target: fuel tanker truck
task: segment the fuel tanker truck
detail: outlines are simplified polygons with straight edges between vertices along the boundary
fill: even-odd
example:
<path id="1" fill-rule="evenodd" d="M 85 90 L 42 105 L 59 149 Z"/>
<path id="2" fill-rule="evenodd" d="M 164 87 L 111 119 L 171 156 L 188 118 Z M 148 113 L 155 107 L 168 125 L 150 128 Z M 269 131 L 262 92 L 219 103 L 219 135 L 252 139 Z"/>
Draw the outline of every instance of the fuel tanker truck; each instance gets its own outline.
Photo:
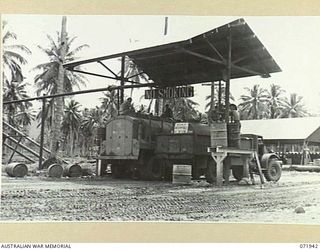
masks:
<path id="1" fill-rule="evenodd" d="M 100 129 L 99 135 L 100 145 L 100 151 L 97 161 L 97 175 L 105 175 L 107 172 L 107 167 L 110 166 L 112 177 L 117 178 L 129 177 L 134 179 L 151 180 L 170 180 L 172 176 L 173 164 L 185 164 L 192 165 L 192 179 L 198 179 L 204 175 L 207 181 L 211 183 L 215 181 L 215 163 L 211 156 L 206 150 L 210 145 L 210 128 L 208 124 L 203 124 L 196 122 L 175 123 L 171 120 L 167 120 L 162 118 L 149 115 L 120 115 L 108 121 L 105 128 Z M 242 134 L 239 138 L 239 145 L 240 149 L 246 149 L 258 151 L 260 165 L 263 173 L 267 181 L 277 181 L 281 178 L 282 166 L 279 156 L 274 153 L 266 152 L 261 136 L 250 134 Z M 230 164 L 233 176 L 238 180 L 242 179 L 243 167 L 242 159 L 235 155 L 231 155 L 226 163 Z M 257 162 L 253 159 L 250 163 L 250 171 L 258 173 Z"/>
<path id="2" fill-rule="evenodd" d="M 111 173 L 114 178 L 130 177 L 134 179 L 155 180 L 161 179 L 162 176 L 155 163 L 156 159 L 155 155 L 156 141 L 156 137 L 162 133 L 169 134 L 173 127 L 173 123 L 171 121 L 150 115 L 134 114 L 136 115 L 122 115 L 115 117 L 107 122 L 106 127 L 99 129 L 98 138 L 100 142 L 100 152 L 97 161 L 97 175 L 105 175 L 108 166 L 111 166 Z"/>

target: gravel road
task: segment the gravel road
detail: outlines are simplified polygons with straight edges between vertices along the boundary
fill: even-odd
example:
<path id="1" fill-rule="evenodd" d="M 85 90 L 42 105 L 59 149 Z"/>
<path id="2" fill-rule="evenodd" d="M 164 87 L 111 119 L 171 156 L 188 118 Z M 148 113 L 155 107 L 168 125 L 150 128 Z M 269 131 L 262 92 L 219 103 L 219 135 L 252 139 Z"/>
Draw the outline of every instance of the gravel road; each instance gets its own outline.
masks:
<path id="1" fill-rule="evenodd" d="M 185 186 L 179 186 L 166 182 L 152 182 L 121 179 L 113 179 L 109 176 L 101 178 L 70 178 L 52 179 L 44 177 L 30 176 L 22 178 L 11 178 L 2 173 L 0 220 L 5 221 L 182 221 L 272 223 L 287 223 L 320 224 L 320 173 L 284 171 L 282 177 L 278 183 L 268 183 L 259 186 L 259 179 L 256 175 L 256 185 L 239 186 L 234 180 L 229 186 L 218 188 L 207 183 L 203 180 L 199 181 L 193 181 L 191 185 Z M 299 206 L 303 207 L 304 213 L 296 213 L 295 209 Z"/>

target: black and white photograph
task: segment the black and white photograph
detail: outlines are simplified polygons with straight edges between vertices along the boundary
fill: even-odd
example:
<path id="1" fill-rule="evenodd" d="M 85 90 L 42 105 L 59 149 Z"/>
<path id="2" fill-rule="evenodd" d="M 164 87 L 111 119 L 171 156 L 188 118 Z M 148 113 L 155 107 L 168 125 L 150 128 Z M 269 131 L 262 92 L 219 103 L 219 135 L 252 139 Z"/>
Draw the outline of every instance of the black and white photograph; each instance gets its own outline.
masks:
<path id="1" fill-rule="evenodd" d="M 2 33 L 2 154 L 0 222 L 187 222 L 287 224 L 320 225 L 320 81 L 318 60 L 320 52 L 320 16 L 211 16 L 143 15 L 61 15 L 5 14 L 1 16 Z"/>

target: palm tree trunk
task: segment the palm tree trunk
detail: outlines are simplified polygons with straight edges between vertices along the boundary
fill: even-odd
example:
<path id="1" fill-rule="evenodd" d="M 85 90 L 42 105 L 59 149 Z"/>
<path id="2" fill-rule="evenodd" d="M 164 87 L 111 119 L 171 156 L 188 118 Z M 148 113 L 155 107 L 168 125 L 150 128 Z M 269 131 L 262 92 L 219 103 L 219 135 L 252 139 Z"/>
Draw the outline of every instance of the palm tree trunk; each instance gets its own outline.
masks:
<path id="1" fill-rule="evenodd" d="M 56 109 L 54 122 L 52 130 L 52 135 L 51 148 L 52 156 L 56 156 L 57 153 L 59 149 L 58 150 L 58 146 L 59 140 L 61 135 L 60 130 L 62 120 L 63 112 L 63 99 L 60 97 L 55 99 L 55 105 Z M 57 94 L 63 93 L 64 80 L 64 76 L 65 70 L 64 72 L 63 64 L 65 59 L 67 42 L 66 41 L 66 21 L 67 21 L 65 16 L 64 15 L 62 19 L 61 38 L 61 50 L 59 66 L 58 79 L 57 90 Z"/>

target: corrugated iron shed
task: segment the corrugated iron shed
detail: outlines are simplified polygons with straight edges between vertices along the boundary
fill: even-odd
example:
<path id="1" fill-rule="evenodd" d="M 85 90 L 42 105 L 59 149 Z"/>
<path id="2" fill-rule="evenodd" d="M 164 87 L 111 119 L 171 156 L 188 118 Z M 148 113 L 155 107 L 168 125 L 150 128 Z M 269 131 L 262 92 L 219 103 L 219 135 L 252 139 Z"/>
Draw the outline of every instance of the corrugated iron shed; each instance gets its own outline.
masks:
<path id="1" fill-rule="evenodd" d="M 230 78 L 232 79 L 259 75 L 263 77 L 269 77 L 271 73 L 280 72 L 280 68 L 246 22 L 242 18 L 186 40 L 161 45 L 102 56 L 85 60 L 76 61 L 64 64 L 67 69 L 71 70 L 80 65 L 120 57 L 127 56 L 131 58 L 143 72 L 147 74 L 154 83 L 159 86 L 172 86 L 208 82 L 222 80 L 226 81 L 229 50 L 229 40 L 231 36 L 232 49 L 231 54 L 231 73 Z"/>
<path id="2" fill-rule="evenodd" d="M 241 133 L 245 134 L 248 133 L 262 135 L 265 140 L 305 140 L 311 142 L 320 142 L 320 117 L 304 117 L 302 118 L 288 118 L 280 119 L 258 120 L 245 120 L 241 121 Z"/>

